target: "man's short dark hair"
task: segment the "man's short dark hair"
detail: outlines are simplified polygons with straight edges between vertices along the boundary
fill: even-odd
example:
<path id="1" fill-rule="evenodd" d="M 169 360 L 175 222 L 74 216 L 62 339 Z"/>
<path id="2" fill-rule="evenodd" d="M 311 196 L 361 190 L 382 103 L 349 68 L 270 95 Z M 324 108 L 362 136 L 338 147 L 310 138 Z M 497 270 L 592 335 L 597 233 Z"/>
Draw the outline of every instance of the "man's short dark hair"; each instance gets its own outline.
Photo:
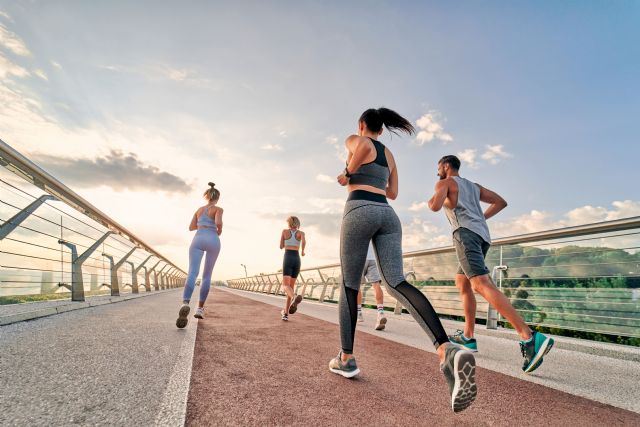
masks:
<path id="1" fill-rule="evenodd" d="M 440 159 L 439 164 L 449 164 L 452 169 L 456 170 L 456 171 L 460 169 L 461 163 L 459 159 L 454 155 L 446 155 Z"/>

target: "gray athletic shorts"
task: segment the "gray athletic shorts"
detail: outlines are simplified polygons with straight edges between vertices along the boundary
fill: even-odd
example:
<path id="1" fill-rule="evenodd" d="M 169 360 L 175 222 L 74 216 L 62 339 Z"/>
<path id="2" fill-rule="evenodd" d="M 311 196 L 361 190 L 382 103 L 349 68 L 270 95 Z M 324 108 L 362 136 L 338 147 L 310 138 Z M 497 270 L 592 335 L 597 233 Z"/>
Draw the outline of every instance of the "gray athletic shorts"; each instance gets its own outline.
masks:
<path id="1" fill-rule="evenodd" d="M 459 228 L 453 232 L 453 242 L 459 263 L 457 274 L 463 274 L 469 279 L 473 277 L 483 275 L 491 273 L 485 263 L 485 257 L 491 245 L 477 234 L 470 230 L 465 228 Z"/>
<path id="2" fill-rule="evenodd" d="M 367 260 L 364 269 L 363 273 L 363 277 L 367 282 L 371 283 L 380 282 L 381 278 L 376 261 L 374 260 Z"/>

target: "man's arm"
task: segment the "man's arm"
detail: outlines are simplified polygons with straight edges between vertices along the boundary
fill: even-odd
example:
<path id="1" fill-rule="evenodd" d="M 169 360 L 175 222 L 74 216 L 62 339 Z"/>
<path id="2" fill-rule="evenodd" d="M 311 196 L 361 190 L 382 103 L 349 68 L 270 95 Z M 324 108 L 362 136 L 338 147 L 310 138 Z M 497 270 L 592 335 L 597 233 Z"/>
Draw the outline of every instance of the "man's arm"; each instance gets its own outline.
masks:
<path id="1" fill-rule="evenodd" d="M 432 197 L 428 202 L 428 206 L 432 211 L 437 212 L 441 209 L 447 197 L 448 193 L 448 185 L 445 180 L 441 180 L 436 183 L 435 188 L 435 193 Z"/>
<path id="2" fill-rule="evenodd" d="M 484 213 L 485 220 L 494 216 L 502 210 L 507 207 L 507 202 L 498 194 L 479 185 L 480 191 L 480 199 L 482 202 L 490 204 Z"/>

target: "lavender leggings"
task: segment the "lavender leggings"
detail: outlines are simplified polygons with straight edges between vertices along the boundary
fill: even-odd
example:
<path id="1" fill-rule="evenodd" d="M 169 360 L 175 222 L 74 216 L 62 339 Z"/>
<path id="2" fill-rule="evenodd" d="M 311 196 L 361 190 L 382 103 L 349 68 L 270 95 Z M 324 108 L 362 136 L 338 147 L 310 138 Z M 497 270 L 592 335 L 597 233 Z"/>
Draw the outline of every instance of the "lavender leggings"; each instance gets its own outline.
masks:
<path id="1" fill-rule="evenodd" d="M 211 228 L 198 229 L 195 235 L 189 250 L 189 271 L 184 290 L 183 296 L 183 300 L 189 301 L 194 290 L 195 284 L 200 268 L 202 257 L 206 254 L 200 289 L 199 301 L 204 302 L 208 295 L 211 282 L 212 271 L 220 251 L 221 246 L 219 237 L 216 230 Z"/>

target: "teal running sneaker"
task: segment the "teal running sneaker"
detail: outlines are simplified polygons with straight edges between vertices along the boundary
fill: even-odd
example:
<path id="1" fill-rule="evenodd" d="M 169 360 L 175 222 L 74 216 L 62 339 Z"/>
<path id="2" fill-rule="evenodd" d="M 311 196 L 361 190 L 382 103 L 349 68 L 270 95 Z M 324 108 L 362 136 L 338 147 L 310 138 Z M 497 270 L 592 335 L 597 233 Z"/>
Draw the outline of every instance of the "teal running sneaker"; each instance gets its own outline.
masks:
<path id="1" fill-rule="evenodd" d="M 464 348 L 451 343 L 445 350 L 445 359 L 440 368 L 448 384 L 451 397 L 451 407 L 455 413 L 460 412 L 469 407 L 475 401 L 477 394 L 477 387 L 475 377 L 475 359 L 472 353 Z"/>
<path id="2" fill-rule="evenodd" d="M 524 358 L 524 361 L 522 369 L 525 373 L 530 373 L 537 369 L 542 364 L 544 356 L 550 351 L 554 344 L 554 340 L 539 332 L 533 331 L 531 340 L 525 341 L 519 341 L 521 352 Z"/>
<path id="3" fill-rule="evenodd" d="M 449 341 L 453 343 L 464 347 L 468 350 L 472 352 L 476 352 L 478 351 L 477 347 L 477 343 L 475 338 L 466 338 L 464 335 L 462 330 L 457 330 L 453 335 L 449 335 Z"/>

